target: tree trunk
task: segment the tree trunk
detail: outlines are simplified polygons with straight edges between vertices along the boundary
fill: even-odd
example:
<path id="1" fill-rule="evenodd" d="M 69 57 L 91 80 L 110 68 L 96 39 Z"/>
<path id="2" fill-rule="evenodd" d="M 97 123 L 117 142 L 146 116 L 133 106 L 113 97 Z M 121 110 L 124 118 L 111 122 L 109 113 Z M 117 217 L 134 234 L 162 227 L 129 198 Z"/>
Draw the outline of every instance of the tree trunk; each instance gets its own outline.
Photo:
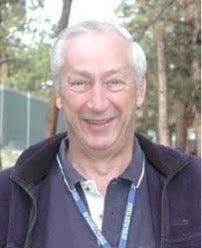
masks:
<path id="1" fill-rule="evenodd" d="M 56 96 L 54 86 L 52 88 L 49 104 L 49 107 L 47 117 L 47 122 L 48 124 L 45 133 L 45 137 L 47 138 L 52 136 L 55 135 L 57 127 L 58 110 L 56 106 Z"/>
<path id="2" fill-rule="evenodd" d="M 56 96 L 54 88 L 54 85 L 53 88 L 51 92 L 49 107 L 47 121 L 47 126 L 46 131 L 45 133 L 46 137 L 50 137 L 54 135 L 55 135 L 57 126 L 58 112 L 58 110 L 56 106 Z M 68 26 L 68 24 L 70 13 L 72 2 L 72 0 L 63 0 L 63 8 L 61 17 L 58 24 L 58 32 L 60 32 Z"/>
<path id="3" fill-rule="evenodd" d="M 193 109 L 194 117 L 193 124 L 195 129 L 196 135 L 196 154 L 197 156 L 201 156 L 201 87 L 199 86 L 195 88 L 193 93 L 192 94 L 193 100 L 196 102 L 192 105 L 195 105 L 191 108 Z M 196 13 L 194 18 L 191 20 L 193 29 L 192 41 L 193 45 L 200 45 L 202 44 L 198 41 L 201 39 L 199 39 L 201 32 L 201 28 L 200 11 Z M 201 76 L 201 68 L 200 61 L 194 60 L 192 61 L 191 70 L 191 75 L 192 79 L 199 80 L 200 82 Z"/>
<path id="4" fill-rule="evenodd" d="M 186 108 L 183 102 L 179 100 L 177 100 L 175 101 L 176 121 L 176 148 L 182 151 L 183 152 L 185 152 L 186 148 L 187 129 L 186 114 Z"/>
<path id="5" fill-rule="evenodd" d="M 72 4 L 72 0 L 63 0 L 63 7 L 61 17 L 58 24 L 58 32 L 60 32 L 68 26 L 69 18 Z"/>
<path id="6" fill-rule="evenodd" d="M 167 99 L 167 77 L 166 70 L 165 49 L 165 44 L 164 29 L 164 25 L 163 21 L 162 21 L 155 25 L 155 33 L 156 51 L 157 55 L 158 75 L 158 133 L 159 143 L 165 145 L 169 145 L 169 139 L 168 124 L 168 120 Z"/>
<path id="7" fill-rule="evenodd" d="M 5 82 L 7 78 L 8 71 L 7 60 L 4 54 L 4 52 L 3 54 L 0 50 L 0 84 Z"/>

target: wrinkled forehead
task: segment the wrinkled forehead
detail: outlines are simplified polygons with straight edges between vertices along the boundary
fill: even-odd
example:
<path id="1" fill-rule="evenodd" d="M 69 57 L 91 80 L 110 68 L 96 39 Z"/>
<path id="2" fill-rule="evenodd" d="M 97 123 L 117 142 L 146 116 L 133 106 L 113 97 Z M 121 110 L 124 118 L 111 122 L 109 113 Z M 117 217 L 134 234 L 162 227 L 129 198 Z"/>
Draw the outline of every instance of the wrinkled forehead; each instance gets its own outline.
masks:
<path id="1" fill-rule="evenodd" d="M 95 62 L 99 63 L 99 60 L 105 59 L 105 60 L 109 59 L 125 60 L 130 58 L 131 54 L 131 43 L 127 40 L 121 36 L 114 32 L 102 33 L 93 31 L 95 32 L 84 33 L 78 34 L 65 41 L 63 48 L 62 55 L 66 62 L 70 63 L 81 60 L 86 59 L 90 59 L 95 60 Z"/>

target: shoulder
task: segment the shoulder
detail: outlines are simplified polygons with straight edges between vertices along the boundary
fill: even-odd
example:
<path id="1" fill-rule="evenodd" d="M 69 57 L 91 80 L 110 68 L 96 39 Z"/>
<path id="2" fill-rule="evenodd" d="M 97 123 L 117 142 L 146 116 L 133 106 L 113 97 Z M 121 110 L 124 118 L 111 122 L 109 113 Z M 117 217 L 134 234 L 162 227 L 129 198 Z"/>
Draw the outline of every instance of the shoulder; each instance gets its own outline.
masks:
<path id="1" fill-rule="evenodd" d="M 145 154 L 147 161 L 158 171 L 167 178 L 172 176 L 173 175 L 185 170 L 185 171 L 189 170 L 193 174 L 200 174 L 201 165 L 200 167 L 201 162 L 200 158 L 197 157 L 192 155 L 183 153 L 175 149 L 161 145 L 153 143 L 141 135 L 136 134 L 139 142 L 142 149 Z"/>
<path id="2" fill-rule="evenodd" d="M 191 155 L 185 154 L 183 154 L 179 156 L 186 157 L 187 163 L 187 165 L 182 168 L 176 175 L 176 179 L 178 179 L 180 184 L 181 182 L 185 187 L 187 189 L 189 188 L 192 192 L 193 194 L 197 194 L 200 199 L 200 192 L 201 186 L 200 188 L 201 178 L 201 159 L 198 157 Z M 191 193 L 190 191 L 189 193 Z"/>
<path id="3" fill-rule="evenodd" d="M 16 165 L 16 166 L 26 164 L 30 162 L 32 163 L 34 161 L 39 162 L 44 159 L 47 160 L 52 160 L 57 152 L 61 141 L 67 134 L 65 133 L 61 133 L 49 138 L 35 144 L 27 148 L 21 155 L 18 159 Z"/>
<path id="4" fill-rule="evenodd" d="M 164 160 L 167 167 L 167 171 L 169 171 L 168 175 L 169 175 L 174 179 L 176 179 L 181 183 L 188 185 L 188 182 L 191 182 L 192 187 L 200 189 L 199 188 L 199 187 L 201 179 L 201 159 L 198 157 L 190 154 L 186 154 L 179 151 L 178 150 L 167 147 L 163 147 L 161 146 L 160 148 L 165 155 L 164 156 Z"/>
<path id="5" fill-rule="evenodd" d="M 41 181 L 41 179 L 45 177 L 49 172 L 52 165 L 55 160 L 56 155 L 60 146 L 61 140 L 68 134 L 64 133 L 62 133 L 48 139 L 43 140 L 40 142 L 31 146 L 24 151 L 20 156 L 17 161 L 11 174 L 11 178 L 15 180 L 20 180 L 23 184 L 27 185 L 32 183 L 36 184 Z"/>

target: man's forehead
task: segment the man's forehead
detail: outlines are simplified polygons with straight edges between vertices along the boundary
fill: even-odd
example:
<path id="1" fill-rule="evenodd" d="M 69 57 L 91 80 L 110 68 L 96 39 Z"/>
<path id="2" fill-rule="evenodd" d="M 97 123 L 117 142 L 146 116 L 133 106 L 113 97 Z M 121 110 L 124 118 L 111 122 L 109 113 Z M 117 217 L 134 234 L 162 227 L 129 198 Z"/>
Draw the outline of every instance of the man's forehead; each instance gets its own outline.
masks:
<path id="1" fill-rule="evenodd" d="M 114 63 L 116 61 L 120 64 L 123 60 L 127 61 L 130 56 L 131 52 L 130 51 L 129 46 L 123 38 L 118 36 L 119 35 L 114 36 L 100 35 L 90 35 L 86 34 L 81 36 L 73 38 L 67 41 L 64 47 L 63 54 L 63 59 L 64 57 L 67 63 L 72 65 L 77 64 L 93 63 L 106 64 Z"/>
<path id="2" fill-rule="evenodd" d="M 102 32 L 94 31 L 90 31 L 86 33 L 81 33 L 75 34 L 67 39 L 64 44 L 64 48 L 67 49 L 74 47 L 76 47 L 78 44 L 93 43 L 95 39 L 99 43 L 108 42 L 113 45 L 116 46 L 121 46 L 128 47 L 129 43 L 124 37 L 115 32 Z M 90 47 L 86 47 L 86 49 L 90 49 Z M 96 47 L 99 49 L 99 46 Z"/>
<path id="3" fill-rule="evenodd" d="M 65 49 L 63 54 L 65 61 L 65 70 L 69 72 L 73 72 L 78 74 L 87 76 L 87 73 L 94 74 L 104 74 L 108 75 L 118 73 L 131 67 L 130 52 L 127 45 L 125 40 L 117 34 L 114 36 L 110 36 L 108 32 L 108 34 L 102 34 L 98 33 L 94 34 L 90 33 L 91 34 L 83 34 L 79 36 L 73 38 L 66 43 Z"/>

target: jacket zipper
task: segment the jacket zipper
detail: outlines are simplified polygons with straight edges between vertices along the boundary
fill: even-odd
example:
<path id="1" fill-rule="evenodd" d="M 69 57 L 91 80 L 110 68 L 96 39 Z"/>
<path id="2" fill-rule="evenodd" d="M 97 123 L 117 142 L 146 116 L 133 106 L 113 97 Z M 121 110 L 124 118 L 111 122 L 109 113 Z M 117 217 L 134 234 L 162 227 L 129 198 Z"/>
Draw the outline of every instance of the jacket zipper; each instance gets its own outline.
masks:
<path id="1" fill-rule="evenodd" d="M 31 240 L 31 233 L 35 224 L 37 216 L 37 205 L 32 193 L 30 190 L 33 188 L 33 185 L 31 184 L 28 185 L 28 187 L 26 187 L 19 181 L 13 178 L 13 181 L 19 185 L 29 196 L 31 200 L 32 204 L 32 206 L 31 208 L 29 222 L 28 226 L 29 226 L 25 241 L 24 248 L 31 248 L 30 244 Z"/>

